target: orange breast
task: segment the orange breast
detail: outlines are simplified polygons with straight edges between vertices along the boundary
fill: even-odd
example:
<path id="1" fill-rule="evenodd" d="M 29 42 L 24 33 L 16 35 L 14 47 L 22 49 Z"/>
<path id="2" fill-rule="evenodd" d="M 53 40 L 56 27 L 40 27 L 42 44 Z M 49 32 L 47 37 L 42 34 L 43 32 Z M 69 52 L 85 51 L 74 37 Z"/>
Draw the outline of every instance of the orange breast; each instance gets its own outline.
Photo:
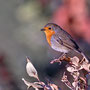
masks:
<path id="1" fill-rule="evenodd" d="M 55 35 L 55 31 L 51 30 L 45 30 L 47 31 L 43 31 L 45 32 L 47 41 L 51 47 L 51 38 L 54 33 Z"/>
<path id="2" fill-rule="evenodd" d="M 46 36 L 47 41 L 51 47 L 51 36 Z"/>

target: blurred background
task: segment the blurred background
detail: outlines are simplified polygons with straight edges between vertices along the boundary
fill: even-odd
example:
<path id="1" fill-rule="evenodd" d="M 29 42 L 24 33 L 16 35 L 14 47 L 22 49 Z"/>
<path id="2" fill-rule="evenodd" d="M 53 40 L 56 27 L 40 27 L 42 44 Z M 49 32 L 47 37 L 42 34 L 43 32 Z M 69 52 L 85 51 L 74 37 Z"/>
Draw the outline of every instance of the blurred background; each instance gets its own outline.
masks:
<path id="1" fill-rule="evenodd" d="M 27 75 L 25 67 L 26 63 L 26 56 L 28 56 L 31 60 L 38 72 L 39 76 L 41 80 L 46 82 L 47 78 L 48 78 L 54 83 L 58 85 L 60 85 L 63 90 L 68 90 L 65 86 L 60 80 L 61 77 L 63 73 L 63 70 L 65 70 L 65 66 L 62 62 L 62 65 L 55 64 L 51 65 L 49 64 L 51 60 L 58 57 L 58 54 L 60 57 L 60 53 L 56 52 L 50 48 L 46 41 L 45 36 L 43 32 L 40 32 L 40 30 L 43 26 L 49 22 L 53 22 L 59 25 L 68 32 L 72 35 L 77 42 L 80 47 L 85 54 L 86 56 L 90 57 L 90 0 L 0 0 L 0 90 L 26 90 L 26 86 L 21 79 L 22 79 L 22 77 L 31 82 L 35 81 L 36 80 L 31 78 Z"/>

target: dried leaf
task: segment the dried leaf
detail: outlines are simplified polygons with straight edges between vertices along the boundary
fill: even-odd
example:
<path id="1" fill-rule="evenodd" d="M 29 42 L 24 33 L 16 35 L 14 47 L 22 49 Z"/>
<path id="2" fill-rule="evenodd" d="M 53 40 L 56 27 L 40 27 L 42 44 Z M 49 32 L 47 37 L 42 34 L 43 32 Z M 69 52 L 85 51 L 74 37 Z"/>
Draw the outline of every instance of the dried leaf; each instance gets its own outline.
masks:
<path id="1" fill-rule="evenodd" d="M 23 78 L 22 79 L 27 86 L 29 86 L 27 88 L 28 90 L 31 86 L 32 87 L 36 90 L 40 90 L 37 88 L 44 88 L 38 83 L 40 82 L 37 82 L 31 83 L 27 81 Z"/>
<path id="2" fill-rule="evenodd" d="M 26 70 L 29 76 L 32 77 L 37 78 L 35 79 L 39 80 L 37 72 L 35 68 L 29 59 L 27 57 L 27 61 Z"/>
<path id="3" fill-rule="evenodd" d="M 32 86 L 32 84 L 24 79 L 23 77 L 22 79 L 27 86 L 27 89 Z"/>
<path id="4" fill-rule="evenodd" d="M 54 84 L 48 84 L 51 86 L 52 90 L 59 90 L 58 86 Z"/>
<path id="5" fill-rule="evenodd" d="M 67 66 L 67 71 L 71 72 L 78 71 L 78 70 L 73 67 L 69 66 L 68 68 Z"/>
<path id="6" fill-rule="evenodd" d="M 71 59 L 72 64 L 75 64 L 73 65 L 78 66 L 79 60 L 79 58 L 75 56 L 72 58 Z"/>
<path id="7" fill-rule="evenodd" d="M 71 73 L 71 74 L 75 80 L 78 79 L 78 78 L 80 74 L 77 70 L 76 72 Z"/>
<path id="8" fill-rule="evenodd" d="M 63 76 L 61 80 L 61 81 L 65 83 L 66 86 L 72 90 L 73 90 L 73 87 L 67 78 L 67 75 L 65 75 L 65 71 L 63 75 Z"/>
<path id="9" fill-rule="evenodd" d="M 82 65 L 82 68 L 89 72 L 90 72 L 90 64 L 86 62 L 85 61 Z"/>

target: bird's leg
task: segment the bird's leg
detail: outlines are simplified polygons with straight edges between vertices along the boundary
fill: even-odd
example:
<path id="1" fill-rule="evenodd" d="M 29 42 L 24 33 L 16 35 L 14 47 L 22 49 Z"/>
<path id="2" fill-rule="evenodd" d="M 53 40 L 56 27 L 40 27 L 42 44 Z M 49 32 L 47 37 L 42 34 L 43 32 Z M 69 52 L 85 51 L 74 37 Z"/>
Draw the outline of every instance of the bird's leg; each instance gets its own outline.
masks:
<path id="1" fill-rule="evenodd" d="M 67 53 L 62 53 L 62 55 L 57 59 L 59 60 L 63 60 L 65 57 Z"/>
<path id="2" fill-rule="evenodd" d="M 54 62 L 58 62 L 61 63 L 62 59 L 63 61 L 66 55 L 66 53 L 64 53 L 57 59 L 55 59 L 50 62 L 52 65 Z"/>

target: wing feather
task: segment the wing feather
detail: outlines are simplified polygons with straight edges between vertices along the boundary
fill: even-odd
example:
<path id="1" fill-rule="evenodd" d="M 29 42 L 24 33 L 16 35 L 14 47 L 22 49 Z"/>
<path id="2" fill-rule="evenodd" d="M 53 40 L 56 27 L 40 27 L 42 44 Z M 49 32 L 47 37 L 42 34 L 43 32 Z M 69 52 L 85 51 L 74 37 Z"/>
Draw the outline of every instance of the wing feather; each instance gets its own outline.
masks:
<path id="1" fill-rule="evenodd" d="M 54 35 L 54 37 L 58 43 L 70 49 L 79 51 L 80 53 L 79 47 L 69 34 L 66 32 L 67 33 L 63 32 L 65 33 L 58 33 Z"/>

